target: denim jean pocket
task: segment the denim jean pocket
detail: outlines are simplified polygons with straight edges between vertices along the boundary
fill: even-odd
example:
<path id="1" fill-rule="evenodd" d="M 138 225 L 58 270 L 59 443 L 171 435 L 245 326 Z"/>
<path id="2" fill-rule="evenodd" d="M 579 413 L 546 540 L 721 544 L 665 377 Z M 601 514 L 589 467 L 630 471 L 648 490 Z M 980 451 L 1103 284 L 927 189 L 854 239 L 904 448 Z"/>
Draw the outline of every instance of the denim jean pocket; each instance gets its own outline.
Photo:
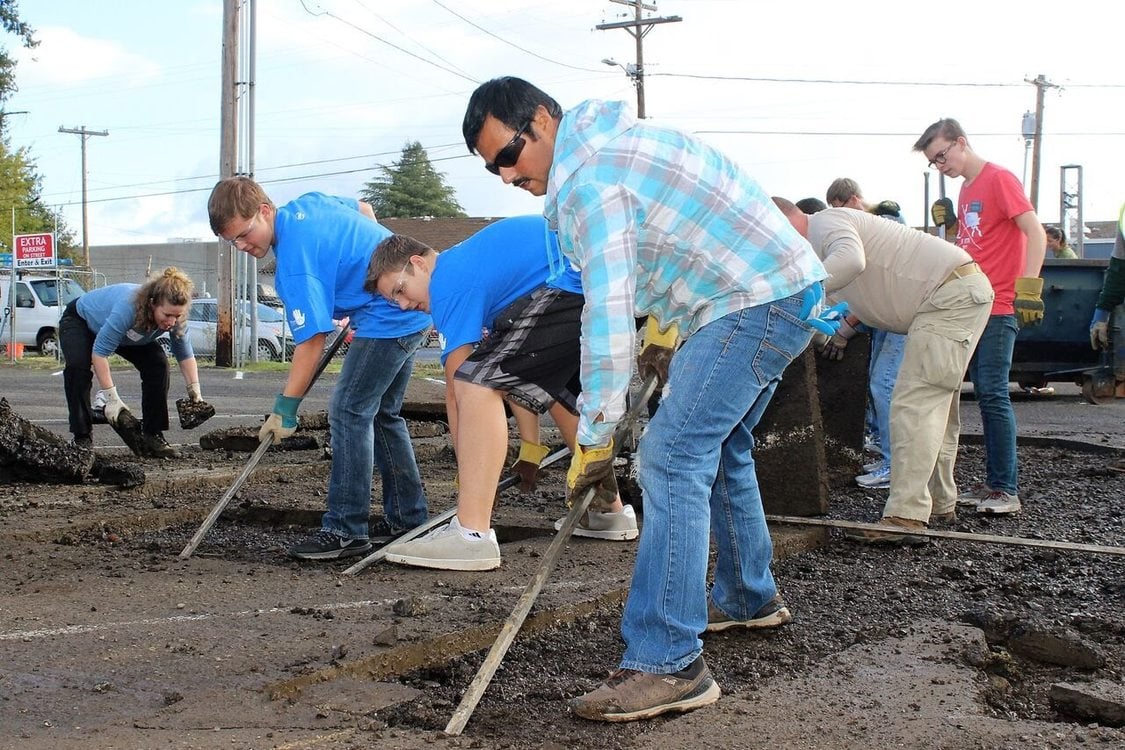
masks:
<path id="1" fill-rule="evenodd" d="M 769 304 L 764 337 L 753 360 L 753 368 L 760 384 L 764 385 L 779 378 L 784 370 L 800 352 L 804 350 L 811 339 L 813 330 L 810 326 L 780 304 Z"/>

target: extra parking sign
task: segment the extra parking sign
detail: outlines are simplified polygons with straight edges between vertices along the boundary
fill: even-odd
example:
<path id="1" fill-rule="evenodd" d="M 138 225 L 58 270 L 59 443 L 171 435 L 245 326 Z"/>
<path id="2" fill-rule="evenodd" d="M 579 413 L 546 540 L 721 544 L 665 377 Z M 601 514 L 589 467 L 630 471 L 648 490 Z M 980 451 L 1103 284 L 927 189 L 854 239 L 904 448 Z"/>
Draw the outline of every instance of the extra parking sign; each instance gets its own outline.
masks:
<path id="1" fill-rule="evenodd" d="M 15 235 L 13 239 L 14 255 L 14 266 L 18 269 L 30 269 L 53 268 L 57 265 L 54 233 L 38 233 L 34 234 Z"/>

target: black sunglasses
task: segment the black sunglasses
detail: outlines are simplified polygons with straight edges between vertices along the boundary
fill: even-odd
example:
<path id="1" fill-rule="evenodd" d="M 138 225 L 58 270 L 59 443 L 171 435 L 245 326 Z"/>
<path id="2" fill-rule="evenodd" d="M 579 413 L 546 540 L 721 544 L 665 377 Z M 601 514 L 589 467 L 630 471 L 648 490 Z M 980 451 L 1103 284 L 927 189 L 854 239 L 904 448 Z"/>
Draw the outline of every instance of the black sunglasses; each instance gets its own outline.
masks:
<path id="1" fill-rule="evenodd" d="M 498 176 L 500 168 L 511 168 L 516 164 L 521 154 L 526 141 L 522 137 L 532 123 L 529 121 L 517 131 L 513 137 L 497 154 L 493 162 L 489 162 L 484 165 L 487 171 Z"/>

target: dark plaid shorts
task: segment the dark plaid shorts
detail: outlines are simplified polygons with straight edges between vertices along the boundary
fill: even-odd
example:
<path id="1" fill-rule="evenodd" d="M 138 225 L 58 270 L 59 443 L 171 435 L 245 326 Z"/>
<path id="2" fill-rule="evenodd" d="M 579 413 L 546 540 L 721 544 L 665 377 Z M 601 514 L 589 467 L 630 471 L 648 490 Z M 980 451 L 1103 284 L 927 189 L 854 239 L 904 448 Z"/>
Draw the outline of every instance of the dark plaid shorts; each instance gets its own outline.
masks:
<path id="1" fill-rule="evenodd" d="M 536 413 L 545 413 L 555 401 L 576 415 L 576 400 L 579 392 L 581 317 L 584 301 L 583 295 L 546 287 L 541 287 L 510 304 L 497 316 L 490 333 L 455 372 L 455 378 L 503 392 L 513 401 Z"/>

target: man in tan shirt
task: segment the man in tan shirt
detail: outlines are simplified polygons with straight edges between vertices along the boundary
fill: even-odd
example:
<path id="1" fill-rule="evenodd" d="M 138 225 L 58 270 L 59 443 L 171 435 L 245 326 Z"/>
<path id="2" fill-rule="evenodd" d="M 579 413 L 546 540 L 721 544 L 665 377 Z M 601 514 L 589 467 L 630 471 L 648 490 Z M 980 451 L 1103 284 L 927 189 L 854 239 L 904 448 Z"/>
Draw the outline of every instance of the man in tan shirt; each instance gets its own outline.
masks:
<path id="1" fill-rule="evenodd" d="M 965 251 L 938 238 L 867 213 L 833 207 L 809 216 L 785 199 L 775 198 L 775 203 L 811 245 L 829 273 L 824 289 L 830 299 L 847 301 L 851 314 L 827 345 L 841 351 L 859 323 L 907 335 L 904 356 L 891 401 L 890 432 L 892 449 L 890 493 L 880 522 L 890 531 L 922 529 L 931 520 L 953 520 L 958 494 L 953 475 L 960 428 L 958 395 L 967 365 L 987 321 L 994 296 L 990 283 Z M 923 537 L 905 537 L 901 534 L 872 532 L 853 535 L 859 541 L 877 542 L 924 541 Z"/>

